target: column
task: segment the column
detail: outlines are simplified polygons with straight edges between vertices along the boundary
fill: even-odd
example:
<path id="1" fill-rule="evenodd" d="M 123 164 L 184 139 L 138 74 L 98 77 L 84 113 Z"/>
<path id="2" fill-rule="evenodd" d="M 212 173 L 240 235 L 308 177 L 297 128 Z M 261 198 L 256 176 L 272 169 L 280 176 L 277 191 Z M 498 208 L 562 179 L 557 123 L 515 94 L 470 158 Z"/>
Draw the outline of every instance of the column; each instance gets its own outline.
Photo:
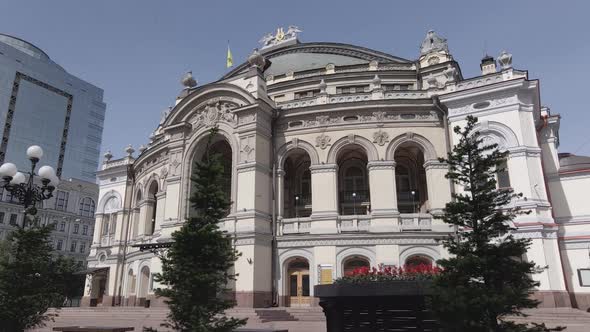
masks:
<path id="1" fill-rule="evenodd" d="M 424 167 L 426 175 L 426 181 L 428 197 L 428 211 L 434 215 L 443 213 L 443 211 L 447 203 L 451 201 L 451 181 L 445 177 L 448 171 L 448 165 L 437 160 L 429 160 L 424 163 Z M 441 219 L 432 219 L 432 230 L 435 231 L 448 232 L 452 231 L 452 227 L 446 224 Z"/>
<path id="2" fill-rule="evenodd" d="M 338 201 L 338 164 L 322 164 L 320 165 L 310 165 L 312 188 L 312 220 L 310 233 L 315 234 L 337 233 Z"/>
<path id="3" fill-rule="evenodd" d="M 97 213 L 95 219 L 95 225 L 93 235 L 93 245 L 97 245 L 100 244 L 100 237 L 101 239 L 102 230 L 103 214 L 99 213 Z"/>
<path id="4" fill-rule="evenodd" d="M 398 230 L 397 218 L 399 213 L 397 209 L 397 201 L 395 177 L 395 161 L 372 161 L 367 164 L 367 168 L 369 173 L 369 183 L 371 207 L 371 216 L 372 216 L 370 228 L 370 232 L 392 232 Z"/>
<path id="5" fill-rule="evenodd" d="M 284 170 L 280 168 L 276 170 L 276 188 L 277 198 L 276 196 L 277 202 L 276 201 L 277 206 L 277 219 L 281 219 L 283 217 L 284 211 L 284 182 L 285 172 Z"/>

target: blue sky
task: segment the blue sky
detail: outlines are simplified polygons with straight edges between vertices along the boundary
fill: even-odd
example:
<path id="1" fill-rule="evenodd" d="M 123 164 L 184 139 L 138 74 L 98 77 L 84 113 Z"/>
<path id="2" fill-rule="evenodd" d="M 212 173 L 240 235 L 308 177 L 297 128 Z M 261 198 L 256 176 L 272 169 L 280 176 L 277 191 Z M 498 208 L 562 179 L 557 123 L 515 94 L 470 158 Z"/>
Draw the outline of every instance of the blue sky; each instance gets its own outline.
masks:
<path id="1" fill-rule="evenodd" d="M 335 1 L 202 1 L 106 0 L 96 1 L 54 0 L 49 1 L 3 0 L 0 6 L 0 31 L 29 41 L 40 47 L 69 72 L 104 89 L 107 108 L 102 150 L 111 149 L 116 156 L 122 155 L 124 146 L 144 144 L 158 122 L 162 111 L 173 103 L 181 88 L 179 81 L 187 70 L 192 70 L 200 85 L 215 80 L 225 73 L 225 51 L 229 39 L 236 65 L 246 59 L 263 34 L 273 31 L 279 26 L 296 25 L 302 28 L 301 41 L 328 41 L 354 44 L 390 53 L 404 58 L 413 59 L 418 57 L 420 43 L 428 29 L 434 29 L 448 39 L 451 52 L 459 63 L 465 78 L 479 75 L 479 62 L 485 50 L 495 58 L 504 48 L 513 54 L 513 63 L 516 68 L 529 70 L 529 77 L 541 79 L 542 103 L 562 115 L 560 151 L 590 155 L 588 91 L 590 42 L 587 14 L 590 10 L 590 1 L 576 1 Z"/>

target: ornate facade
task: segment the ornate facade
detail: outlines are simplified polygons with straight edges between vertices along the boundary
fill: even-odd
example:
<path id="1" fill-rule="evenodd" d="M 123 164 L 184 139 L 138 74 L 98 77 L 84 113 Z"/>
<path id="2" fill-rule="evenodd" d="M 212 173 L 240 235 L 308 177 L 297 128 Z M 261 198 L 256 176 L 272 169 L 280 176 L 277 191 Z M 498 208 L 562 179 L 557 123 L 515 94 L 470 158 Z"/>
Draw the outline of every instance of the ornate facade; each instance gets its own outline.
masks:
<path id="1" fill-rule="evenodd" d="M 583 288 L 579 271 L 589 265 L 582 257 L 590 240 L 590 230 L 583 205 L 573 206 L 579 178 L 585 181 L 590 171 L 571 159 L 573 175 L 562 173 L 557 153 L 559 117 L 539 104 L 539 81 L 529 79 L 526 71 L 513 69 L 511 55 L 503 52 L 496 61 L 490 57 L 482 59 L 482 76 L 465 79 L 444 38 L 430 30 L 421 46 L 418 60 L 408 60 L 362 47 L 333 43 L 300 43 L 297 39 L 298 28 L 290 27 L 287 34 L 264 36 L 262 53 L 255 51 L 245 62 L 217 81 L 198 87 L 190 72 L 182 81 L 185 86 L 174 107 L 165 112 L 147 147 L 140 147 L 138 157 L 130 146 L 125 157 L 117 160 L 108 154 L 98 175 L 101 186 L 84 303 L 94 305 L 157 305 L 162 303 L 153 296 L 153 274 L 161 270 L 157 254 L 191 213 L 189 205 L 191 167 L 203 156 L 208 129 L 216 124 L 220 130 L 211 148 L 224 155 L 228 194 L 232 202 L 231 211 L 221 226 L 234 238 L 236 249 L 243 253 L 234 266 L 240 277 L 232 286 L 238 306 L 314 306 L 313 285 L 331 282 L 353 268 L 364 265 L 432 263 L 448 255 L 438 241 L 456 231 L 435 218 L 456 189 L 444 176 L 448 167 L 436 159 L 446 155 L 456 140 L 451 127 L 464 124 L 467 114 L 480 117 L 479 129 L 487 140 L 510 152 L 506 172 L 498 175 L 498 183 L 524 193 L 524 198 L 513 203 L 533 212 L 515 220 L 516 235 L 534 239 L 527 258 L 547 268 L 535 276 L 541 284 L 536 294 L 546 306 L 588 306 L 589 288 Z M 576 184 L 562 189 L 564 179 Z"/>

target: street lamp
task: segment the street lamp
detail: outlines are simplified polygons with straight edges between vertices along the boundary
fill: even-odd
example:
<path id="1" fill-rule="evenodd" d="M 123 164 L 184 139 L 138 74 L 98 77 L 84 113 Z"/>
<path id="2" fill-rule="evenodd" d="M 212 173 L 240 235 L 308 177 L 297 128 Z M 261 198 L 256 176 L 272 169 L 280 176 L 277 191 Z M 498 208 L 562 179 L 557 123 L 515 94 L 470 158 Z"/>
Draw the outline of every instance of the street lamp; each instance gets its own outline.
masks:
<path id="1" fill-rule="evenodd" d="M 352 193 L 353 203 L 353 215 L 356 215 L 356 192 L 354 192 Z"/>
<path id="2" fill-rule="evenodd" d="M 412 190 L 411 192 L 412 200 L 413 213 L 416 213 L 416 209 L 415 198 L 416 191 Z"/>
<path id="3" fill-rule="evenodd" d="M 23 173 L 18 171 L 16 166 L 12 163 L 4 163 L 0 168 L 0 176 L 3 180 L 3 183 L 0 183 L 0 187 L 11 193 L 12 197 L 16 197 L 21 205 L 25 207 L 25 215 L 33 216 L 37 214 L 36 203 L 46 200 L 52 197 L 52 193 L 59 182 L 54 170 L 51 166 L 43 166 L 39 168 L 38 175 L 35 172 L 36 166 L 43 154 L 42 148 L 36 145 L 28 147 L 26 152 L 28 157 L 31 162 L 31 171 Z M 41 177 L 41 186 L 34 183 L 35 176 Z"/>
<path id="4" fill-rule="evenodd" d="M 298 214 L 299 200 L 299 195 L 296 195 L 295 198 L 295 206 L 296 218 L 299 218 Z"/>

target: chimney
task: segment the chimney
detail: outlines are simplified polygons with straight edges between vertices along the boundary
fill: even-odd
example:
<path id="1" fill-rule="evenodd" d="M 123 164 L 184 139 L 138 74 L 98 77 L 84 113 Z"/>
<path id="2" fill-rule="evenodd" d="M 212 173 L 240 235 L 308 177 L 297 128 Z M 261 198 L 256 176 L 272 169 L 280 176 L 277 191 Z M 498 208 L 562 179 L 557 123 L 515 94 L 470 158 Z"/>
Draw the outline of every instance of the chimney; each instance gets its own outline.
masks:
<path id="1" fill-rule="evenodd" d="M 482 75 L 493 74 L 491 73 L 496 73 L 496 63 L 493 57 L 490 56 L 486 54 L 482 59 L 481 62 L 480 66 L 482 73 Z"/>

